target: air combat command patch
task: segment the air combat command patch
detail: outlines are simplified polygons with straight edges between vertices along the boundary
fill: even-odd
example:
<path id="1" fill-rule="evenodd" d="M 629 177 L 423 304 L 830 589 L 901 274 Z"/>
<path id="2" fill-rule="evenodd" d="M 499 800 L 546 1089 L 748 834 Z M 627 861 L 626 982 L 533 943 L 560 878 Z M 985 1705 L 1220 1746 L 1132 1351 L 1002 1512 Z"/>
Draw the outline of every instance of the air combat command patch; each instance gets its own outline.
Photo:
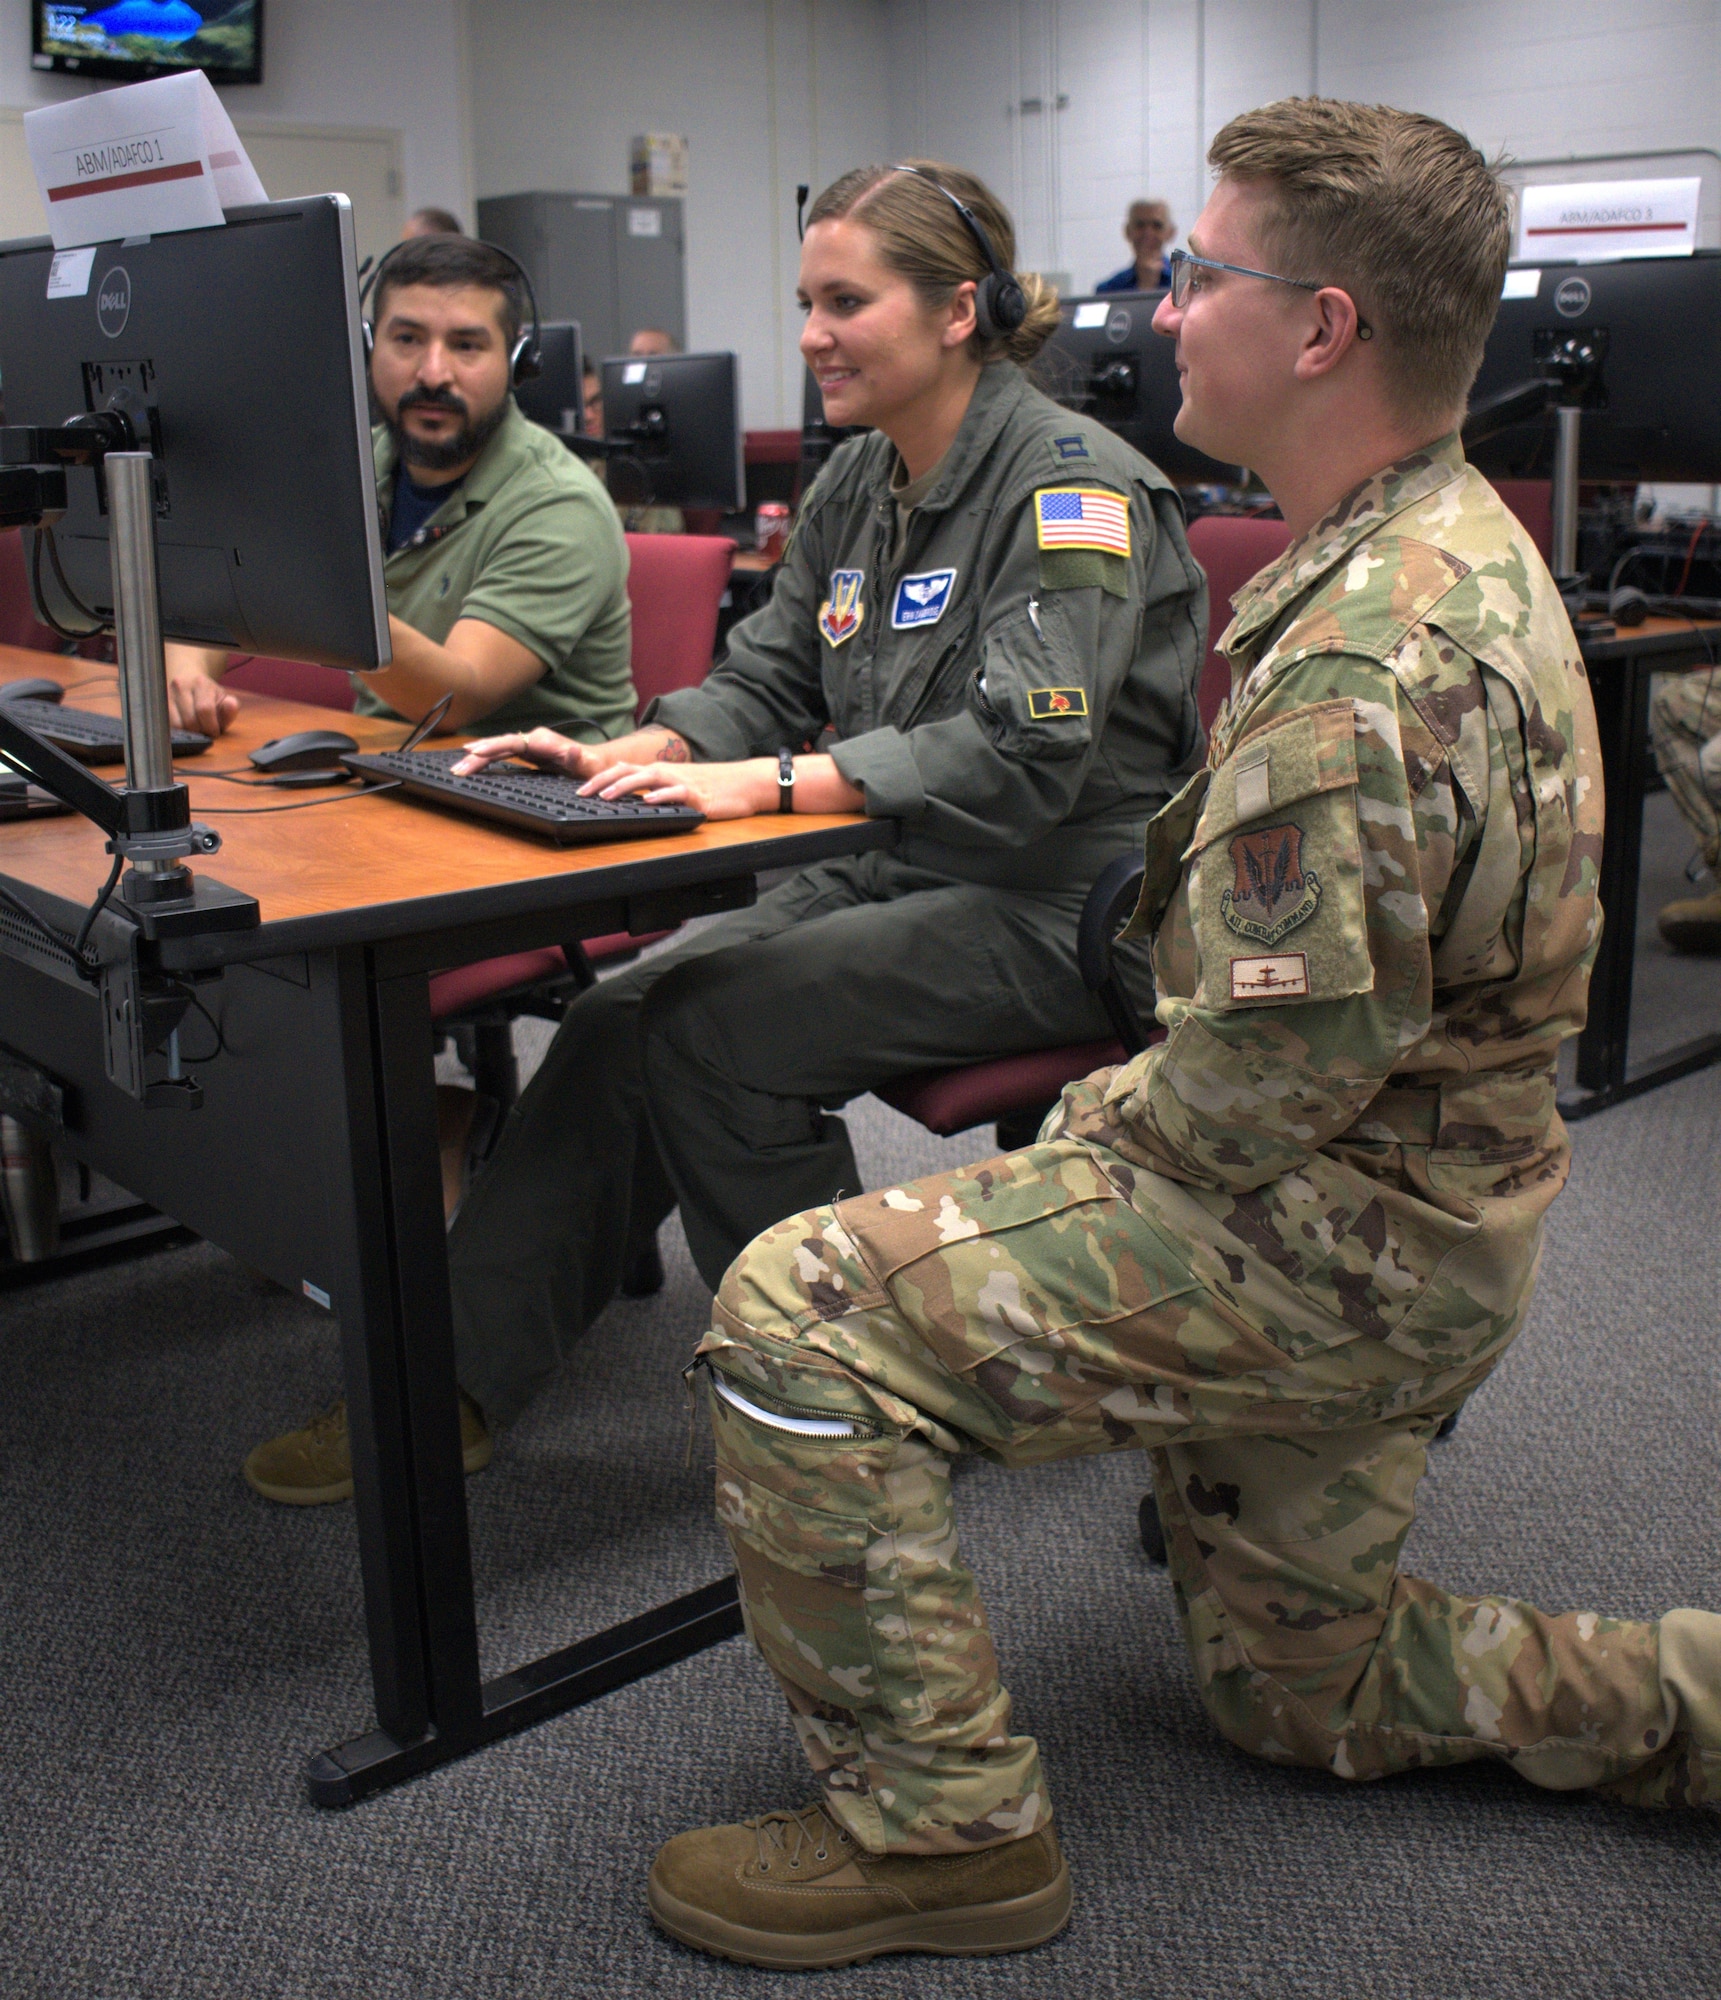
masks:
<path id="1" fill-rule="evenodd" d="M 1034 689 L 1028 690 L 1027 695 L 1030 718 L 1036 720 L 1059 719 L 1086 716 L 1089 712 L 1085 690 L 1079 687 Z"/>
<path id="2" fill-rule="evenodd" d="M 1313 915 L 1321 897 L 1321 885 L 1313 869 L 1304 870 L 1300 853 L 1302 829 L 1292 822 L 1239 834 L 1229 844 L 1235 870 L 1234 887 L 1223 892 L 1220 906 L 1223 919 L 1234 933 L 1268 947 Z"/>
<path id="3" fill-rule="evenodd" d="M 863 624 L 865 609 L 861 595 L 866 573 L 862 570 L 841 569 L 831 572 L 830 595 L 820 606 L 817 618 L 818 630 L 832 647 L 839 646 L 853 637 Z"/>

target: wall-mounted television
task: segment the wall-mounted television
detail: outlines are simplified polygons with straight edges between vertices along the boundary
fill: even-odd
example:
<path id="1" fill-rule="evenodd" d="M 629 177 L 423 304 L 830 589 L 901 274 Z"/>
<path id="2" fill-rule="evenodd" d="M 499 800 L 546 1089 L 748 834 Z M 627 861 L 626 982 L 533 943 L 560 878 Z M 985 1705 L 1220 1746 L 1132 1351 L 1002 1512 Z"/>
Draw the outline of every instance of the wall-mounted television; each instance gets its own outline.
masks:
<path id="1" fill-rule="evenodd" d="M 262 79 L 262 0 L 31 0 L 33 68 L 95 78 L 132 82 L 199 68 L 216 84 L 260 83 Z"/>

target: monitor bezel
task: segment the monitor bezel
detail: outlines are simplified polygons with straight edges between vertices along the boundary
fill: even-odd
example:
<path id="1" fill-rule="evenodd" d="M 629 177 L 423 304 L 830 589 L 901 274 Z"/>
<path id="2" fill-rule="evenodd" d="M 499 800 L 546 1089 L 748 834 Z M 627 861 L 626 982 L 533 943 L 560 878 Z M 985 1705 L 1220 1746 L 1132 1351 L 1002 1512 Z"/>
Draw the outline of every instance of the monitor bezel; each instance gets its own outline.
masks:
<path id="1" fill-rule="evenodd" d="M 213 86 L 249 85 L 262 83 L 265 27 L 265 0 L 253 0 L 255 15 L 254 61 L 247 67 L 213 67 L 194 62 L 176 63 L 138 62 L 109 57 L 84 58 L 64 56 L 44 46 L 45 10 L 52 0 L 30 0 L 32 71 L 105 81 L 140 82 L 196 71 L 206 75 Z"/>

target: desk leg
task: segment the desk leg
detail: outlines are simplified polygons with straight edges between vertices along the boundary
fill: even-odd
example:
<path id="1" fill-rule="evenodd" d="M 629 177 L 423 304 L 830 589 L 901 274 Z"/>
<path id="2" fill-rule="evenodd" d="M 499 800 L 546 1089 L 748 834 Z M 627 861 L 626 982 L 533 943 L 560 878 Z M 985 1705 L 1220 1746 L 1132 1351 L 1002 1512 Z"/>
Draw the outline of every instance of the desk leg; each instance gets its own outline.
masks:
<path id="1" fill-rule="evenodd" d="M 1576 1091 L 1561 1096 L 1558 1109 L 1573 1122 L 1721 1059 L 1721 1036 L 1705 1037 L 1681 1047 L 1634 1072 L 1628 1062 L 1644 809 L 1650 765 L 1648 710 L 1655 660 L 1639 653 L 1618 669 L 1590 675 L 1600 738 L 1606 813 L 1598 892 L 1605 921 L 1591 980 L 1587 1023 L 1577 1040 Z"/>
<path id="2" fill-rule="evenodd" d="M 332 1208 L 348 1219 L 336 1266 L 359 1533 L 378 1729 L 308 1759 L 306 1779 L 316 1803 L 343 1806 L 630 1682 L 742 1630 L 733 1579 L 726 1578 L 488 1683 L 480 1683 L 439 1169 L 427 977 L 422 973 L 380 978 L 370 953 L 337 954 L 332 1001 L 338 1007 L 348 1184 Z"/>

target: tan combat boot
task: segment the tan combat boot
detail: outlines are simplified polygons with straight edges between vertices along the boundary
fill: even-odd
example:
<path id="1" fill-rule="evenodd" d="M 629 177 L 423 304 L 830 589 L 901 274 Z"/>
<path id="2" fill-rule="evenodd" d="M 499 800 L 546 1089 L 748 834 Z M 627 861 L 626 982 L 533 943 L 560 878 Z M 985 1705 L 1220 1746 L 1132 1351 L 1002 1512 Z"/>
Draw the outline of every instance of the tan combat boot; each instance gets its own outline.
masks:
<path id="1" fill-rule="evenodd" d="M 779 1969 L 837 1967 L 900 1951 L 984 1956 L 1030 1948 L 1055 1936 L 1068 1922 L 1072 1901 L 1069 1873 L 1050 1825 L 1025 1838 L 963 1854 L 873 1856 L 817 1804 L 678 1835 L 660 1850 L 647 1881 L 650 1912 L 660 1927 L 684 1943 L 732 1960 Z"/>
<path id="2" fill-rule="evenodd" d="M 257 1446 L 243 1463 L 244 1478 L 262 1497 L 287 1504 L 316 1505 L 351 1499 L 353 1489 L 346 1406 L 344 1398 L 304 1427 Z M 462 1390 L 459 1399 L 464 1471 L 470 1476 L 488 1466 L 493 1452 L 492 1440 L 477 1404 Z"/>
<path id="3" fill-rule="evenodd" d="M 1673 901 L 1663 907 L 1657 916 L 1658 926 L 1666 942 L 1677 951 L 1698 954 L 1721 954 L 1721 883 L 1704 895 Z"/>

